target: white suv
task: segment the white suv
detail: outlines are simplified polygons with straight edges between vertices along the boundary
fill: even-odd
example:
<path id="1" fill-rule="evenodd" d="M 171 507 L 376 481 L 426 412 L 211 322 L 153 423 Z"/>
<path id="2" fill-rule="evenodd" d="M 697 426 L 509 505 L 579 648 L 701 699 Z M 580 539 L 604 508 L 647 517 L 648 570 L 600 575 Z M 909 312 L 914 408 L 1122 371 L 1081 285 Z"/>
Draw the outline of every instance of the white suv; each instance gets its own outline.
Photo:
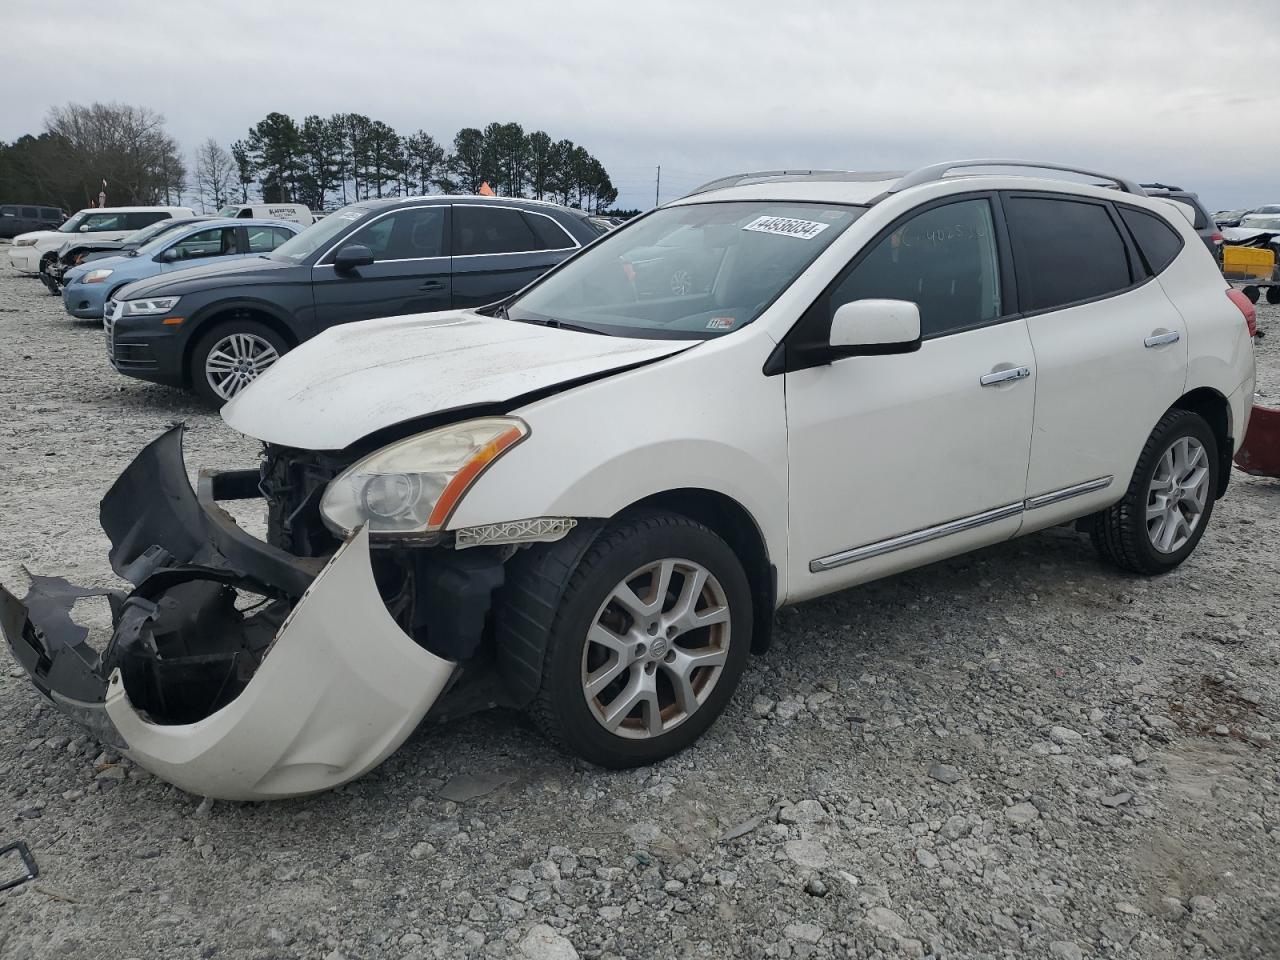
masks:
<path id="1" fill-rule="evenodd" d="M 194 792 L 242 799 L 308 793 L 358 776 L 396 747 L 422 719 L 496 703 L 526 709 L 557 743 L 599 765 L 622 767 L 662 759 L 698 738 L 726 706 L 751 653 L 766 650 L 775 609 L 1047 527 L 1082 520 L 1102 555 L 1127 570 L 1156 575 L 1185 561 L 1205 532 L 1251 409 L 1255 362 L 1245 314 L 1184 215 L 1124 179 L 1114 189 L 1055 178 L 1055 165 L 969 160 L 898 175 L 776 171 L 721 180 L 607 234 L 518 294 L 491 308 L 399 317 L 335 327 L 299 346 L 222 410 L 227 424 L 265 443 L 261 469 L 203 475 L 198 495 L 187 484 L 179 428 L 151 443 L 101 505 L 114 568 L 138 587 L 115 607 L 116 633 L 99 661 L 52 611 L 74 592 L 41 595 L 39 624 L 8 594 L 3 622 L 16 655 L 46 694 L 147 768 Z M 215 501 L 264 496 L 268 499 L 270 544 L 253 539 L 229 521 Z M 666 278 L 680 269 L 702 279 L 674 294 Z"/>
<path id="2" fill-rule="evenodd" d="M 136 206 L 132 207 L 89 208 L 79 211 L 56 229 L 29 232 L 15 236 L 8 252 L 10 265 L 18 271 L 29 274 L 38 274 L 56 262 L 58 251 L 67 243 L 87 234 L 98 240 L 116 240 L 162 219 L 195 217 L 192 208 L 168 206 Z"/>

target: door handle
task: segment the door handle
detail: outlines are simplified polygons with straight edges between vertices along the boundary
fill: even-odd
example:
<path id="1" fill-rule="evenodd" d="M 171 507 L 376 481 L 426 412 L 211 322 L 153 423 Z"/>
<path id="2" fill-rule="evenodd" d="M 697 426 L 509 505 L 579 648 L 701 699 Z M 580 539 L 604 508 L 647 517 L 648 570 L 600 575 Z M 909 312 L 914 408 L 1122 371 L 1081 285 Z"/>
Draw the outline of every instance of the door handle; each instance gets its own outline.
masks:
<path id="1" fill-rule="evenodd" d="M 1145 347 L 1149 348 L 1174 343 L 1180 341 L 1180 333 L 1176 331 L 1172 331 L 1159 334 L 1153 334 L 1145 338 L 1144 343 Z"/>
<path id="2" fill-rule="evenodd" d="M 429 280 L 420 285 L 419 290 L 422 291 L 436 291 L 444 289 L 445 285 L 443 281 L 437 280 Z"/>
<path id="3" fill-rule="evenodd" d="M 1031 374 L 1031 369 L 1025 366 L 1021 366 L 992 372 L 984 375 L 979 379 L 982 386 L 990 386 L 1005 382 L 1029 378 Z"/>

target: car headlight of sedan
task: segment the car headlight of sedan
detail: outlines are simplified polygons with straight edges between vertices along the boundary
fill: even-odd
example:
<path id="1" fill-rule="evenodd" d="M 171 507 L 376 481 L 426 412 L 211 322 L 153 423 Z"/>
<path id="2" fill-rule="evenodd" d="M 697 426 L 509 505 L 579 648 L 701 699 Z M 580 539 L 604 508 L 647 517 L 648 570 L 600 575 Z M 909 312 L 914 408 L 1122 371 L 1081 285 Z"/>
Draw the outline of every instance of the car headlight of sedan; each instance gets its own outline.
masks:
<path id="1" fill-rule="evenodd" d="M 372 535 L 399 537 L 426 536 L 440 531 L 475 480 L 494 462 L 529 435 L 529 428 L 522 420 L 511 417 L 492 417 L 472 420 L 444 427 L 396 442 L 360 460 L 334 479 L 328 486 L 319 506 L 326 525 L 344 538 L 362 524 L 367 524 Z"/>
<path id="2" fill-rule="evenodd" d="M 123 316 L 158 316 L 168 313 L 174 309 L 179 301 L 180 297 L 164 297 L 158 298 L 131 300 L 124 301 Z"/>
<path id="3" fill-rule="evenodd" d="M 13 246 L 17 247 L 28 246 L 33 246 L 37 243 L 36 239 L 28 238 L 23 239 L 15 239 L 13 242 Z"/>
<path id="4" fill-rule="evenodd" d="M 114 271 L 110 269 L 97 269 L 89 272 L 85 275 L 82 282 L 86 284 L 102 283 L 113 274 Z"/>

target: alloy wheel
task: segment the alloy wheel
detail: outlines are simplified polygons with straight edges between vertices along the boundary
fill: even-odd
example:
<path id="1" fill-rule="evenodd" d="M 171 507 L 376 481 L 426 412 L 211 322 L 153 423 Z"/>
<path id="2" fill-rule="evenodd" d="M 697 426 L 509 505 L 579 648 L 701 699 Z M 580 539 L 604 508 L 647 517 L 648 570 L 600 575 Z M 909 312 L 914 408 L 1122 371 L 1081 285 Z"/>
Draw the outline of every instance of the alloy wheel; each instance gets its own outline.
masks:
<path id="1" fill-rule="evenodd" d="M 210 350 L 205 363 L 205 375 L 212 390 L 224 400 L 229 400 L 276 362 L 281 357 L 275 347 L 265 339 L 254 333 L 230 333 L 218 340 Z"/>
<path id="2" fill-rule="evenodd" d="M 665 734 L 691 717 L 704 704 L 723 672 L 731 638 L 731 615 L 725 590 L 713 574 L 702 565 L 685 559 L 665 558 L 638 568 L 617 584 L 597 611 L 584 646 L 581 668 L 582 691 L 596 720 L 611 733 L 624 738 L 645 739 Z"/>
<path id="3" fill-rule="evenodd" d="M 1163 553 L 1175 553 L 1189 541 L 1202 518 L 1208 501 L 1210 473 L 1208 452 L 1200 441 L 1191 436 L 1182 436 L 1173 442 L 1160 458 L 1149 486 L 1146 513 L 1147 532 L 1153 547 Z"/>

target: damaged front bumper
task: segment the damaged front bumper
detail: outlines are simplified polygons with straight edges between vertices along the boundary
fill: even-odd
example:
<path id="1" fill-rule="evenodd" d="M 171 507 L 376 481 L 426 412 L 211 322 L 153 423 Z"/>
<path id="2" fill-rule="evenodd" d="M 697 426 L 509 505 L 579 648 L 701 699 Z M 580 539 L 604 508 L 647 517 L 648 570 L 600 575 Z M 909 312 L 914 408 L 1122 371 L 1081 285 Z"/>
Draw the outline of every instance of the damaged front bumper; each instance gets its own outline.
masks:
<path id="1" fill-rule="evenodd" d="M 327 560 L 296 557 L 247 534 L 216 502 L 259 496 L 256 470 L 201 475 L 198 496 L 188 482 L 182 456 L 182 427 L 175 427 L 144 449 L 103 499 L 99 516 L 112 544 L 112 569 L 136 586 L 130 594 L 79 588 L 60 580 L 35 576 L 23 601 L 0 586 L 0 628 L 17 659 L 52 703 L 141 766 L 191 793 L 237 801 L 294 796 L 324 790 L 358 777 L 379 763 L 408 737 L 446 686 L 456 666 L 411 639 L 392 617 L 375 581 L 367 530 L 359 529 Z M 88 631 L 70 618 L 76 599 L 107 596 L 114 626 L 110 641 L 100 653 L 87 644 Z"/>

